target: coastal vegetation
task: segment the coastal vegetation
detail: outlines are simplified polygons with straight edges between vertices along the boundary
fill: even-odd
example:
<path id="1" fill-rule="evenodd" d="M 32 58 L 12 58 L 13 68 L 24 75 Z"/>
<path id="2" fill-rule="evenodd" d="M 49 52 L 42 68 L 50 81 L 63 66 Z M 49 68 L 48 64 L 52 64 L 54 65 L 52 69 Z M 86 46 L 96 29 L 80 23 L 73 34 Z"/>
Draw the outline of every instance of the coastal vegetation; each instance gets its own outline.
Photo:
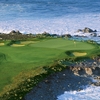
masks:
<path id="1" fill-rule="evenodd" d="M 42 35 L 38 34 L 37 36 L 31 35 L 33 34 L 25 35 L 24 35 L 19 32 L 14 32 L 14 31 L 9 34 L 10 35 L 2 34 L 1 37 L 2 38 L 0 41 L 0 76 L 3 76 L 1 77 L 0 78 L 0 89 L 1 93 L 0 94 L 1 100 L 13 100 L 21 100 L 25 94 L 31 90 L 36 84 L 42 80 L 47 76 L 52 73 L 65 69 L 67 65 L 65 66 L 62 65 L 58 63 L 59 61 L 63 59 L 74 61 L 77 59 L 88 57 L 89 58 L 94 57 L 98 55 L 100 50 L 100 46 L 94 42 L 88 41 L 79 42 L 79 41 L 70 40 L 71 36 L 67 35 L 63 37 L 63 36 L 58 37 L 60 36 L 54 35 L 51 36 L 47 33 L 43 33 Z M 12 37 L 12 38 L 10 37 L 11 35 Z M 15 34 L 10 34 L 13 33 Z"/>

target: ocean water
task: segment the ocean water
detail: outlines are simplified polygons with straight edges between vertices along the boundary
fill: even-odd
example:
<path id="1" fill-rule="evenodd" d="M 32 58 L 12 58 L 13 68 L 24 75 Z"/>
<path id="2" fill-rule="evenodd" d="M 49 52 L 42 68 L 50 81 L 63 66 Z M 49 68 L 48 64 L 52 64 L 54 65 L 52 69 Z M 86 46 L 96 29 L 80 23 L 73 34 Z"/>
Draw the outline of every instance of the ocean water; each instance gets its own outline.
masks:
<path id="1" fill-rule="evenodd" d="M 51 34 L 75 34 L 75 32 L 79 29 L 83 29 L 84 27 L 88 27 L 94 30 L 96 29 L 98 32 L 99 35 L 100 33 L 100 0 L 0 0 L 0 32 L 7 33 L 8 33 L 12 30 L 19 30 L 20 32 L 27 33 L 34 33 L 32 34 L 42 33 L 45 31 L 50 33 Z M 75 91 L 71 91 L 71 92 L 66 91 L 58 97 L 58 100 L 100 100 L 100 87 L 87 87 L 87 88 L 79 92 Z"/>
<path id="2" fill-rule="evenodd" d="M 24 33 L 34 33 L 32 34 L 42 33 L 45 31 L 50 33 L 51 34 L 68 34 L 66 33 L 75 34 L 73 33 L 77 31 L 77 29 L 82 29 L 85 27 L 87 27 L 98 30 L 100 33 L 100 0 L 0 0 L 0 32 L 8 33 L 12 30 L 18 30 Z"/>

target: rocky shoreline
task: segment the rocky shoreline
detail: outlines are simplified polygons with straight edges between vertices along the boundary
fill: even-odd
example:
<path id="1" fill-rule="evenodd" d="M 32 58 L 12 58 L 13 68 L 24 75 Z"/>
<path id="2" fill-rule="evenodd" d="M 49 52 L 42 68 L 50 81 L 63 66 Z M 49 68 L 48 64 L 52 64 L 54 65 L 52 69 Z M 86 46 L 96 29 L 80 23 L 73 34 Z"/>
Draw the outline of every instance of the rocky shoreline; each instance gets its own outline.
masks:
<path id="1" fill-rule="evenodd" d="M 57 100 L 57 96 L 58 96 L 64 93 L 64 91 L 74 91 L 74 90 L 78 91 L 82 90 L 86 86 L 100 86 L 100 59 L 98 58 L 94 58 L 96 59 L 89 61 L 91 60 L 87 61 L 89 60 L 85 61 L 83 61 L 80 63 L 75 64 L 74 66 L 70 66 L 66 69 L 60 72 L 58 72 L 49 76 L 41 82 L 34 88 L 33 89 L 32 91 L 25 96 L 23 100 Z M 96 81 L 93 81 L 94 80 Z"/>

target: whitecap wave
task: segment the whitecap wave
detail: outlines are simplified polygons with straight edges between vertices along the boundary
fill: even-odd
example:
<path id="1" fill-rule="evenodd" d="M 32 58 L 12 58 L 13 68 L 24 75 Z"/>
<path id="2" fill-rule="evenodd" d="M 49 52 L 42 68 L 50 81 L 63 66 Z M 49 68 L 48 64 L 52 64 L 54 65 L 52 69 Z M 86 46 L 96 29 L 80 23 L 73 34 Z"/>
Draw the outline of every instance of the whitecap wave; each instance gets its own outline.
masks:
<path id="1" fill-rule="evenodd" d="M 63 94 L 57 97 L 59 98 L 56 100 L 100 100 L 100 85 L 99 87 L 93 86 L 89 86 L 91 87 L 88 87 L 85 89 L 78 92 L 79 91 L 75 91 L 67 92 L 68 91 L 64 92 L 64 94 Z"/>
<path id="2" fill-rule="evenodd" d="M 75 34 L 75 32 L 79 29 L 83 29 L 84 27 L 88 27 L 93 29 L 94 31 L 95 29 L 100 32 L 100 14 L 94 14 L 96 15 L 89 14 L 87 15 L 79 15 L 71 16 L 73 15 L 66 16 L 55 18 L 48 18 L 32 19 L 15 19 L 11 20 L 3 21 L 0 20 L 0 32 L 3 32 L 8 33 L 12 30 L 18 30 L 24 33 L 31 33 L 35 34 L 44 32 L 44 31 L 48 32 L 52 34 L 66 34 L 70 33 L 71 34 Z"/>

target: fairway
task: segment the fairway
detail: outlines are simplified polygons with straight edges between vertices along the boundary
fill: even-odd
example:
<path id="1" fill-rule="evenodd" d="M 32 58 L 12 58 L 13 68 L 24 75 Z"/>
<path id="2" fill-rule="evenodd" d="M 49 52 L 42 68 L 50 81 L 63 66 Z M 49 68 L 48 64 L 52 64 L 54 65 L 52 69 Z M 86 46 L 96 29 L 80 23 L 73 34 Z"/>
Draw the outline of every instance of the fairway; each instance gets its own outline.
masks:
<path id="1" fill-rule="evenodd" d="M 50 65 L 50 64 L 54 63 L 55 60 L 66 58 L 67 56 L 65 52 L 67 51 L 74 50 L 91 50 L 95 49 L 95 46 L 91 44 L 89 44 L 85 42 L 76 42 L 76 44 L 74 44 L 74 41 L 69 40 L 61 38 L 56 38 L 58 39 L 46 39 L 42 41 L 23 41 L 19 44 L 14 44 L 11 46 L 5 46 L 7 45 L 0 46 L 0 76 L 3 76 L 1 77 L 0 78 L 0 92 L 4 86 L 10 83 L 11 83 L 13 77 L 14 77 L 20 73 L 21 71 L 34 70 L 34 68 L 46 65 Z"/>

